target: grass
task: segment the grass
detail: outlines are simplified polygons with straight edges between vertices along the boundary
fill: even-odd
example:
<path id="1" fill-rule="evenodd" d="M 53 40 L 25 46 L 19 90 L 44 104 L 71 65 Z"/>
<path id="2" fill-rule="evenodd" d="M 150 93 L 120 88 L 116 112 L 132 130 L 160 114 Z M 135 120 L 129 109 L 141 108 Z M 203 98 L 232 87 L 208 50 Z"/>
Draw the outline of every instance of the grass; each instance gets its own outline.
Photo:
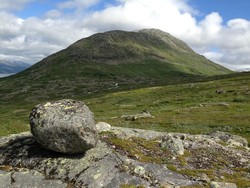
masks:
<path id="1" fill-rule="evenodd" d="M 246 177 L 246 173 L 243 171 L 239 172 L 238 172 L 231 174 L 223 174 L 225 178 L 228 182 L 236 183 L 238 187 L 250 187 L 250 183 L 249 178 Z"/>
<path id="2" fill-rule="evenodd" d="M 79 96 L 72 96 L 72 98 L 84 101 L 95 114 L 96 121 L 105 121 L 109 123 L 113 126 L 119 126 L 154 130 L 172 132 L 182 132 L 194 134 L 206 133 L 217 130 L 228 132 L 246 137 L 250 143 L 250 74 L 243 74 L 238 76 L 198 83 L 181 84 L 144 88 L 133 90 L 114 92 L 110 91 L 103 94 L 97 94 L 83 97 Z M 48 99 L 32 100 L 29 103 L 24 100 L 20 101 L 19 99 L 0 104 L 0 124 L 1 128 L 0 135 L 7 135 L 13 133 L 17 133 L 28 129 L 28 116 L 33 106 L 41 102 L 49 100 L 56 99 L 56 97 L 52 97 Z M 135 121 L 128 121 L 122 118 L 121 115 L 137 114 L 144 110 L 147 110 L 155 117 L 150 119 L 139 119 Z M 222 94 L 216 93 L 216 90 L 223 90 Z"/>
<path id="3" fill-rule="evenodd" d="M 211 81 L 204 83 L 185 84 L 146 88 L 128 91 L 113 93 L 102 96 L 86 99 L 84 100 L 87 104 L 95 113 L 96 121 L 105 121 L 114 126 L 119 126 L 146 129 L 151 129 L 160 131 L 177 132 L 182 132 L 195 134 L 206 133 L 217 130 L 224 131 L 240 135 L 246 137 L 250 143 L 250 76 L 239 78 L 233 78 Z M 127 114 L 137 114 L 143 110 L 147 110 L 156 118 L 150 119 L 141 119 L 134 121 L 128 121 L 121 118 L 122 115 Z M 224 94 L 217 94 L 216 89 L 224 90 Z M 235 98 L 239 99 L 236 102 Z"/>
<path id="4" fill-rule="evenodd" d="M 0 136 L 3 136 L 11 134 L 15 134 L 21 132 L 30 130 L 29 129 L 29 114 L 31 111 L 32 106 L 29 104 L 19 104 L 15 105 L 4 105 L 6 106 L 1 105 L 0 108 L 0 128 L 1 126 Z"/>

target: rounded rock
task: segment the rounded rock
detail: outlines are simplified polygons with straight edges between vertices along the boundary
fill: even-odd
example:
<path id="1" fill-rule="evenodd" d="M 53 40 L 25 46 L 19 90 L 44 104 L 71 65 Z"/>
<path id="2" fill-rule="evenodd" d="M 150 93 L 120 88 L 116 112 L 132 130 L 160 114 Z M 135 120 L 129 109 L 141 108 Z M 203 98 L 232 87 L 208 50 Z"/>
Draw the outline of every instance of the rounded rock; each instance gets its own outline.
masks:
<path id="1" fill-rule="evenodd" d="M 96 124 L 96 128 L 98 132 L 99 133 L 107 131 L 110 131 L 111 129 L 111 125 L 105 122 L 99 122 Z"/>
<path id="2" fill-rule="evenodd" d="M 76 153 L 82 153 L 91 148 L 95 147 L 98 141 L 98 134 L 95 125 L 93 113 L 89 109 L 83 102 L 68 99 L 66 100 L 61 100 L 53 102 L 49 102 L 35 106 L 30 114 L 30 121 L 31 131 L 33 135 L 37 142 L 43 146 L 44 148 L 52 150 L 57 152 L 73 154 Z"/>

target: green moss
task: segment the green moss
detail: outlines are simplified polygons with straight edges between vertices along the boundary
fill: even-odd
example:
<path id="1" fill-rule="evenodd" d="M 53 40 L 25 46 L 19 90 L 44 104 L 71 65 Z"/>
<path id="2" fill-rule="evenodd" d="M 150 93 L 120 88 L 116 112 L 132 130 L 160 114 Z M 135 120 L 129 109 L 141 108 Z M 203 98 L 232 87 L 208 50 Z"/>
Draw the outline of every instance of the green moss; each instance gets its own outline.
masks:
<path id="1" fill-rule="evenodd" d="M 126 153 L 129 157 L 134 158 L 140 161 L 145 162 L 149 162 L 154 163 L 161 164 L 165 162 L 165 158 L 168 154 L 167 152 L 162 150 L 160 147 L 158 142 L 154 141 L 149 141 L 144 139 L 138 138 L 132 138 L 128 140 L 124 140 L 119 138 L 113 137 L 108 137 L 108 142 L 116 146 L 117 149 L 122 151 Z"/>
<path id="2" fill-rule="evenodd" d="M 242 171 L 240 172 L 234 172 L 233 174 L 229 174 L 225 173 L 222 175 L 225 177 L 225 181 L 228 182 L 234 183 L 238 186 L 237 187 L 241 188 L 250 187 L 250 182 L 248 177 L 247 179 L 247 175 L 246 172 Z"/>
<path id="3" fill-rule="evenodd" d="M 215 170 L 213 169 L 188 169 L 182 168 L 184 169 L 180 169 L 176 170 L 176 172 L 187 176 L 194 177 L 198 177 L 202 174 L 206 174 L 211 180 L 215 180 L 216 178 L 215 174 Z"/>
<path id="4" fill-rule="evenodd" d="M 169 164 L 168 163 L 167 168 L 172 171 L 177 172 L 177 167 L 175 165 Z"/>
<path id="5" fill-rule="evenodd" d="M 199 171 L 197 170 L 182 169 L 177 171 L 177 172 L 181 174 L 189 176 L 194 177 L 199 175 Z"/>
<path id="6" fill-rule="evenodd" d="M 183 167 L 187 165 L 187 161 L 186 160 L 187 158 L 192 156 L 192 154 L 187 150 L 185 150 L 183 155 L 182 155 L 177 156 L 177 158 L 179 161 L 181 166 Z"/>

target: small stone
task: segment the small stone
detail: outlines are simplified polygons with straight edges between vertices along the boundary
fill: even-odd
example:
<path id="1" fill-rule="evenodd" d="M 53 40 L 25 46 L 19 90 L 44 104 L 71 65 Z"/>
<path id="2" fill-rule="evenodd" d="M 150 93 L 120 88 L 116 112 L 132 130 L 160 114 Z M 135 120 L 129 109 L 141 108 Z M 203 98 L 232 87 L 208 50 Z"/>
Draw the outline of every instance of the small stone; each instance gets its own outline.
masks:
<path id="1" fill-rule="evenodd" d="M 224 94 L 226 92 L 223 90 L 216 90 L 216 93 L 219 94 Z"/>
<path id="2" fill-rule="evenodd" d="M 175 137 L 171 135 L 168 134 L 166 135 L 162 138 L 161 145 L 161 147 L 164 148 L 168 149 L 171 153 L 178 155 L 183 155 L 184 153 L 184 148 L 182 142 L 182 141 L 179 137 Z"/>
<path id="3" fill-rule="evenodd" d="M 145 170 L 142 166 L 137 166 L 136 168 L 135 166 L 134 173 L 140 176 L 143 176 L 144 175 L 146 171 Z"/>
<path id="4" fill-rule="evenodd" d="M 202 181 L 206 183 L 209 183 L 211 181 L 209 177 L 208 178 L 207 174 L 202 173 L 200 177 L 200 181 Z"/>
<path id="5" fill-rule="evenodd" d="M 134 121 L 138 119 L 150 118 L 154 118 L 155 117 L 151 115 L 150 112 L 149 112 L 146 110 L 143 111 L 143 112 L 139 114 L 129 115 L 122 115 L 121 118 L 125 118 L 123 119 Z"/>
<path id="6" fill-rule="evenodd" d="M 111 129 L 111 125 L 105 122 L 99 122 L 96 124 L 96 128 L 98 132 L 98 133 L 106 131 L 110 131 Z"/>
<path id="7" fill-rule="evenodd" d="M 54 102 L 49 102 L 45 104 L 40 104 L 35 107 L 32 111 L 30 115 L 30 121 L 31 131 L 36 141 L 40 144 L 45 148 L 58 152 L 73 154 L 74 153 L 82 153 L 91 148 L 95 147 L 98 140 L 98 136 L 97 131 L 95 125 L 93 114 L 89 109 L 83 102 L 79 101 L 71 100 L 67 99 Z"/>

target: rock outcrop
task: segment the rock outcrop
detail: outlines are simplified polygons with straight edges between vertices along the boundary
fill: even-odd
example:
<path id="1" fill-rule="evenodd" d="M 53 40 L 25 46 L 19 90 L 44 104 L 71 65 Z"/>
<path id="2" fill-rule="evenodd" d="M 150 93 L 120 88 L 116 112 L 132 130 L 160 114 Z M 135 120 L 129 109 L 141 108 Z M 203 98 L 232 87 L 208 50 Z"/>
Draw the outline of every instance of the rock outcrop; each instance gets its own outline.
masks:
<path id="1" fill-rule="evenodd" d="M 123 185 L 142 185 L 146 187 L 159 187 L 162 185 L 169 185 L 184 186 L 196 184 L 197 182 L 167 169 L 166 165 L 142 162 L 132 159 L 125 155 L 122 155 L 117 152 L 114 152 L 113 148 L 106 144 L 105 142 L 99 141 L 96 147 L 89 150 L 84 154 L 70 155 L 55 152 L 45 149 L 38 144 L 30 133 L 25 133 L 21 134 L 0 138 L 0 182 L 9 186 L 6 187 L 16 187 L 16 183 L 20 185 L 19 187 L 29 187 L 30 182 L 37 179 L 37 187 L 52 187 L 50 186 L 61 187 L 71 186 L 74 187 L 81 187 L 98 188 L 103 187 L 118 188 Z M 30 181 L 20 180 L 20 176 L 30 179 Z M 43 179 L 41 178 L 41 174 L 43 174 Z M 15 181 L 10 181 L 10 179 L 14 179 Z"/>
<path id="2" fill-rule="evenodd" d="M 50 151 L 41 147 L 30 133 L 24 133 L 0 138 L 0 183 L 6 187 L 86 187 L 93 188 L 106 187 L 119 188 L 124 185 L 128 185 L 150 187 L 166 187 L 187 186 L 192 187 L 198 185 L 203 186 L 211 184 L 214 187 L 222 186 L 238 187 L 233 183 L 221 183 L 228 180 L 237 181 L 233 179 L 225 179 L 224 176 L 237 177 L 241 173 L 241 182 L 249 182 L 250 178 L 250 174 L 247 168 L 250 164 L 250 152 L 248 146 L 240 147 L 231 145 L 221 140 L 221 134 L 199 135 L 194 135 L 174 133 L 168 133 L 145 130 L 113 127 L 106 133 L 102 131 L 101 138 L 95 147 L 88 150 L 83 154 L 77 154 L 71 155 Z M 165 141 L 166 136 L 172 138 L 179 138 L 181 141 L 185 150 L 183 155 L 179 156 L 165 148 L 161 148 L 161 143 Z M 238 136 L 230 136 L 231 139 L 236 138 L 237 142 L 241 140 Z M 152 151 L 148 150 L 151 146 Z"/>
<path id="3" fill-rule="evenodd" d="M 221 141 L 226 143 L 232 146 L 241 146 L 246 147 L 248 146 L 248 142 L 247 139 L 237 135 L 233 135 L 229 133 L 218 131 L 214 131 L 209 134 L 210 136 L 221 140 Z"/>
<path id="4" fill-rule="evenodd" d="M 48 102 L 45 104 L 40 104 L 35 107 L 32 111 L 30 115 L 30 119 L 31 131 L 36 141 L 42 145 L 45 148 L 55 151 L 65 153 L 82 153 L 91 148 L 95 147 L 98 140 L 98 136 L 97 131 L 95 125 L 93 114 L 89 109 L 83 102 L 71 100 L 60 100 L 52 103 Z"/>

